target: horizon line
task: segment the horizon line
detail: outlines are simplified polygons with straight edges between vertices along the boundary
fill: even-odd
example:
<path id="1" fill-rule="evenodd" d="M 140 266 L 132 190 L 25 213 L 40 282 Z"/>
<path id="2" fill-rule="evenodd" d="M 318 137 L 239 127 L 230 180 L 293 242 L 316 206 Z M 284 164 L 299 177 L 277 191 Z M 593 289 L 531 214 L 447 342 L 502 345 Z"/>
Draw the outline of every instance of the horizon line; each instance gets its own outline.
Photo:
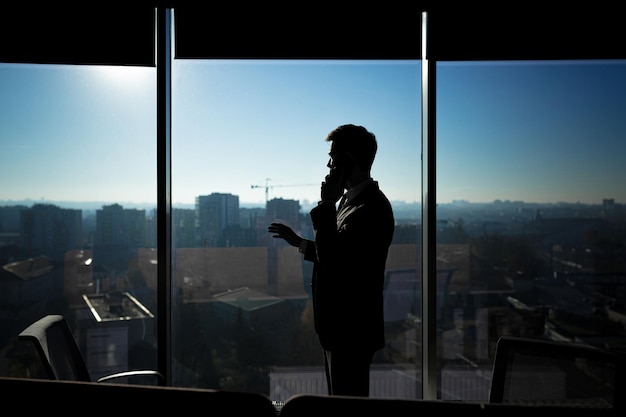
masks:
<path id="1" fill-rule="evenodd" d="M 48 204 L 59 205 L 64 204 L 76 207 L 81 205 L 92 206 L 106 206 L 116 204 L 123 206 L 134 207 L 140 206 L 144 208 L 150 207 L 157 208 L 157 202 L 109 201 L 101 201 L 87 200 L 83 201 L 73 200 L 55 200 L 41 199 L 37 200 L 36 199 L 16 199 L 0 200 L 0 207 L 8 205 L 25 205 Z M 624 203 L 618 202 L 611 198 L 605 198 L 600 201 L 591 203 L 577 201 L 575 202 L 564 201 L 548 202 L 540 202 L 519 200 L 503 199 L 495 199 L 491 201 L 471 201 L 463 199 L 457 199 L 446 202 L 438 202 L 436 206 L 448 205 L 471 204 L 493 204 L 497 203 L 504 204 L 552 205 L 587 205 L 591 206 L 598 205 L 602 205 L 607 201 L 613 200 L 613 204 L 619 205 Z M 422 206 L 422 201 L 390 200 L 391 205 Z M 255 202 L 240 202 L 240 207 L 251 208 L 265 208 L 266 201 L 259 201 Z M 194 206 L 195 203 L 176 202 L 171 204 L 173 208 Z M 309 202 L 306 206 L 315 206 L 318 202 Z M 300 202 L 300 200 L 290 199 L 285 200 L 292 200 Z"/>

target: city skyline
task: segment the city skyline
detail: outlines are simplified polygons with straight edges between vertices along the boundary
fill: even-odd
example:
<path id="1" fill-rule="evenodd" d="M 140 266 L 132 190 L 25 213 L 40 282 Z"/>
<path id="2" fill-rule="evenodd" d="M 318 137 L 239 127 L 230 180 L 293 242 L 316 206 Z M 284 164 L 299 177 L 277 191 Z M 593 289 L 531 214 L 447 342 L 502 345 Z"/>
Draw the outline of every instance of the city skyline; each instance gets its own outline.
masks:
<path id="1" fill-rule="evenodd" d="M 111 205 L 119 205 L 123 208 L 150 210 L 156 210 L 158 206 L 154 203 L 119 202 L 119 201 L 110 202 L 96 201 L 67 201 L 45 200 L 36 201 L 32 200 L 0 200 L 0 208 L 4 207 L 21 206 L 31 207 L 37 204 L 58 206 L 60 208 L 75 209 L 79 209 L 87 211 L 95 211 Z M 492 201 L 484 202 L 470 202 L 466 200 L 454 200 L 450 202 L 436 204 L 440 207 L 463 208 L 463 207 L 497 205 L 542 207 L 565 206 L 578 207 L 576 206 L 600 207 L 609 203 L 613 205 L 624 205 L 625 203 L 617 201 L 612 198 L 608 197 L 596 202 L 587 203 L 575 202 L 549 202 L 543 203 L 520 201 L 522 200 L 510 200 L 496 199 Z M 405 213 L 410 212 L 414 213 L 409 217 L 421 214 L 414 210 L 421 210 L 421 202 L 411 202 L 392 200 L 390 202 L 395 210 L 399 210 Z M 240 203 L 240 209 L 265 209 L 265 202 L 253 203 Z M 290 201 L 298 201 L 301 205 L 301 212 L 307 213 L 318 202 L 312 202 L 304 206 L 300 200 L 284 199 Z M 175 209 L 195 209 L 195 203 L 189 204 L 179 204 L 171 205 Z M 275 199 L 283 199 L 281 196 Z"/>
<path id="2" fill-rule="evenodd" d="M 266 185 L 268 198 L 295 199 L 306 205 L 315 203 L 326 171 L 328 145 L 323 138 L 333 128 L 344 123 L 362 124 L 377 135 L 380 150 L 371 173 L 392 201 L 421 202 L 421 132 L 420 61 L 257 61 L 183 60 L 174 62 L 172 90 L 172 205 L 193 204 L 193 197 L 217 192 L 238 195 L 242 206 L 264 205 Z M 458 200 L 480 203 L 504 200 L 544 203 L 562 202 L 599 204 L 607 197 L 621 203 L 626 202 L 626 190 L 621 186 L 626 170 L 621 160 L 626 148 L 626 62 L 620 61 L 565 62 L 459 63 L 438 63 L 437 202 L 443 204 Z M 0 64 L 0 132 L 1 200 L 62 201 L 112 201 L 123 205 L 156 203 L 156 72 L 154 68 L 8 64 Z"/>

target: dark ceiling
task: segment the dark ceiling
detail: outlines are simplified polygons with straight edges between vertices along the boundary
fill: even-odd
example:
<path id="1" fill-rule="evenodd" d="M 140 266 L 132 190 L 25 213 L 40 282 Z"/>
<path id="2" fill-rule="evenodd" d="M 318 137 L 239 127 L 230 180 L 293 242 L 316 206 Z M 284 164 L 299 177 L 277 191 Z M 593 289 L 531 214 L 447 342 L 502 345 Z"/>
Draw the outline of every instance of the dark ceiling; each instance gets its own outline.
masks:
<path id="1" fill-rule="evenodd" d="M 335 2 L 327 6 L 319 2 L 278 5 L 271 3 L 252 3 L 232 2 L 215 6 L 215 2 L 136 2 L 114 0 L 107 2 L 90 2 L 83 6 L 61 2 L 35 6 L 26 2 L 6 3 L 2 11 L 0 62 L 149 65 L 155 64 L 155 4 L 174 6 L 176 54 L 178 58 L 328 58 L 420 59 L 421 55 L 421 11 L 428 9 L 429 58 L 437 60 L 618 59 L 626 59 L 626 29 L 616 1 L 612 6 L 588 8 L 570 6 L 554 9 L 532 3 L 501 2 L 490 6 L 438 1 L 433 8 L 429 2 L 413 2 L 360 5 L 356 8 Z"/>

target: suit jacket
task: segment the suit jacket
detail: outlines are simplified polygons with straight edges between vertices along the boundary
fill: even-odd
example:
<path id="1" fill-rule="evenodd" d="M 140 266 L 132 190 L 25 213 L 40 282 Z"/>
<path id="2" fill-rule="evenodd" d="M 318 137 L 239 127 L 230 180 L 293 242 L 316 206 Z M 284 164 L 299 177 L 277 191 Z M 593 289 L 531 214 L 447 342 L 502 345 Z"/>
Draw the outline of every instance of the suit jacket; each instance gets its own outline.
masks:
<path id="1" fill-rule="evenodd" d="M 327 351 L 346 350 L 373 353 L 385 346 L 383 296 L 385 265 L 395 226 L 395 221 L 390 203 L 378 186 L 377 182 L 371 182 L 367 187 L 337 211 L 333 204 L 321 204 L 310 211 L 315 236 L 315 244 L 308 244 L 304 259 L 314 262 L 312 282 L 312 292 L 315 326 L 322 347 Z"/>

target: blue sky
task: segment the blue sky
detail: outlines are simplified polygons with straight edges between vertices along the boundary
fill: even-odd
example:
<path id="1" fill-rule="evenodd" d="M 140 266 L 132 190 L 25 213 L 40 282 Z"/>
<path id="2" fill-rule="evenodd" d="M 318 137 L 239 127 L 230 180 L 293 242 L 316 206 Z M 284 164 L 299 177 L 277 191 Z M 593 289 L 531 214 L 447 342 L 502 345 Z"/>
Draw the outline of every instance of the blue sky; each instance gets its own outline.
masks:
<path id="1" fill-rule="evenodd" d="M 603 198 L 614 198 L 619 202 L 626 203 L 626 189 L 623 185 L 626 177 L 626 62 L 595 62 L 591 63 L 579 62 L 533 62 L 462 64 L 441 64 L 438 73 L 438 183 L 438 192 L 440 200 L 463 199 L 471 201 L 492 201 L 496 199 L 522 200 L 532 202 L 571 202 L 600 203 Z"/>
<path id="2" fill-rule="evenodd" d="M 391 198 L 412 201 L 420 199 L 420 67 L 418 62 L 322 63 L 311 61 L 287 62 L 271 62 L 185 61 L 173 69 L 177 75 L 173 81 L 174 99 L 173 130 L 180 139 L 173 147 L 173 172 L 180 174 L 180 181 L 173 180 L 173 201 L 182 201 L 199 192 L 231 192 L 239 195 L 242 201 L 265 201 L 264 189 L 250 186 L 270 184 L 269 197 L 317 201 L 321 182 L 326 174 L 329 145 L 324 139 L 329 131 L 342 124 L 351 123 L 365 126 L 378 137 L 379 151 L 372 173 Z M 184 190 L 190 190 L 185 198 Z"/>
<path id="3" fill-rule="evenodd" d="M 363 124 L 378 137 L 379 151 L 372 173 L 391 200 L 412 202 L 420 200 L 421 105 L 419 61 L 175 61 L 173 70 L 172 171 L 173 203 L 192 204 L 195 196 L 219 192 L 240 195 L 240 203 L 264 203 L 266 182 L 269 196 L 316 202 L 325 173 L 329 144 L 323 141 L 326 134 L 341 123 Z M 574 202 L 599 203 L 605 197 L 626 203 L 626 163 L 626 62 L 612 63 L 440 63 L 438 69 L 438 154 L 437 161 L 438 201 L 444 203 L 459 199 L 482 203 L 497 199 L 536 202 Z M 156 201 L 156 110 L 155 69 L 41 65 L 0 64 L 0 200 L 71 201 L 106 201 L 129 205 Z"/>

